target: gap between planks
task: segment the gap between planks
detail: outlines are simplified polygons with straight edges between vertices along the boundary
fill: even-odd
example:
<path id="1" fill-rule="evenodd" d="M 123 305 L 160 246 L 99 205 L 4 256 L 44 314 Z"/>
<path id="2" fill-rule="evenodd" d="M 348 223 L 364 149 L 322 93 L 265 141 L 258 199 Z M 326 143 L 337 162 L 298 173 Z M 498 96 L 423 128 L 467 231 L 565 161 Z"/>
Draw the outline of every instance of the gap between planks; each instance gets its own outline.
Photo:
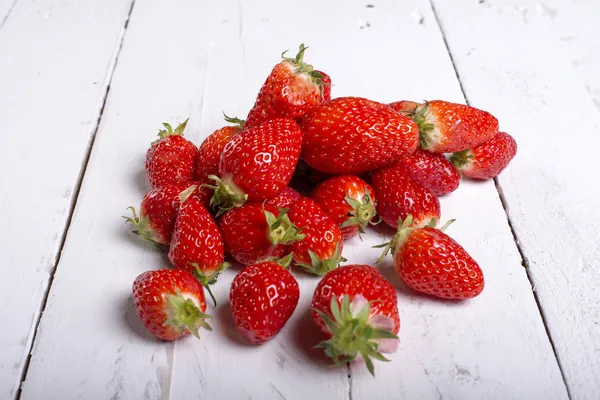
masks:
<path id="1" fill-rule="evenodd" d="M 123 45 L 126 33 L 136 0 L 131 0 L 130 6 L 120 35 L 118 41 L 114 56 L 109 66 L 108 73 L 105 83 L 105 90 L 100 105 L 98 116 L 93 127 L 84 155 L 78 175 L 74 186 L 73 193 L 69 206 L 68 215 L 61 237 L 55 261 L 49 273 L 48 284 L 43 294 L 40 311 L 34 323 L 33 335 L 21 377 L 19 386 L 15 395 L 16 400 L 21 398 L 23 384 L 26 378 L 28 372 L 33 350 L 37 336 L 42 316 L 45 310 L 56 272 L 61 259 L 62 254 L 71 224 L 74 212 L 79 196 L 84 178 L 88 165 L 92 149 L 94 145 L 110 90 L 111 83 Z M 1 29 L 18 0 L 15 0 L 4 19 L 0 24 Z"/>
<path id="2" fill-rule="evenodd" d="M 0 22 L 0 30 L 2 29 L 12 12 L 12 11 L 17 3 L 18 1 L 19 0 L 14 0 L 10 7 L 8 9 L 5 15 Z"/>
<path id="3" fill-rule="evenodd" d="M 508 209 L 508 205 L 502 187 L 497 178 L 494 178 L 494 184 L 503 208 L 513 239 L 521 258 L 521 263 L 525 270 L 527 278 L 531 285 L 534 298 L 544 326 L 545 331 L 552 348 L 553 353 L 561 374 L 569 399 L 572 399 L 569 387 L 566 380 L 565 374 L 552 337 L 550 333 L 545 313 L 537 295 L 528 267 L 529 261 L 522 248 L 517 234 L 515 230 Z M 449 56 L 462 93 L 466 103 L 470 105 L 457 67 L 451 50 L 448 44 L 442 22 L 440 20 L 433 0 L 429 0 L 430 6 L 433 12 L 437 24 L 441 33 L 445 47 Z"/>

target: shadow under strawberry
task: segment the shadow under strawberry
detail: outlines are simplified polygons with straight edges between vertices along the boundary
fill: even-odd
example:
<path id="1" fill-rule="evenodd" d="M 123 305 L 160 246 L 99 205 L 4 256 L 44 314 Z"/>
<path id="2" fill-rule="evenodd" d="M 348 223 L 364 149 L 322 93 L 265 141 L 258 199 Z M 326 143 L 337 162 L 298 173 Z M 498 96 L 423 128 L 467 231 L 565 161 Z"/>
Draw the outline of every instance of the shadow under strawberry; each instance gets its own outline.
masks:
<path id="1" fill-rule="evenodd" d="M 312 316 L 312 310 L 309 308 L 302 313 L 301 317 L 296 319 L 293 326 L 290 328 L 294 331 L 293 343 L 306 357 L 324 369 L 329 370 L 333 368 L 331 358 L 325 355 L 322 349 L 313 348 L 320 342 L 326 339 L 325 335 L 320 330 L 315 323 Z M 296 311 L 301 313 L 301 310 Z"/>
<path id="2" fill-rule="evenodd" d="M 229 299 L 220 302 L 216 309 L 211 310 L 214 316 L 213 320 L 219 324 L 223 333 L 233 343 L 241 347 L 250 348 L 257 347 L 246 342 L 239 333 L 235 325 L 235 322 L 233 316 Z"/>
<path id="3" fill-rule="evenodd" d="M 141 339 L 147 341 L 155 342 L 159 340 L 145 328 L 138 314 L 131 294 L 128 292 L 123 298 L 120 304 L 120 309 L 121 323 L 131 332 Z"/>

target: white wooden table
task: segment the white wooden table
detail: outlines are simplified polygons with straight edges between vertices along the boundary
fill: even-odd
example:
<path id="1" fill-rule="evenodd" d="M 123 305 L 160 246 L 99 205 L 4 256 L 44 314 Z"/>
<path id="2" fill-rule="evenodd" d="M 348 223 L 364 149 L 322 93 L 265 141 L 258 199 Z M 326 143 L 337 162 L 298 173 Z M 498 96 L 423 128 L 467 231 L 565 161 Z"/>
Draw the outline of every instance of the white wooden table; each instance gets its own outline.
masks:
<path id="1" fill-rule="evenodd" d="M 597 1 L 461 0 L 244 1 L 172 0 L 0 0 L 0 354 L 0 399 L 383 399 L 600 399 L 600 223 L 597 154 L 600 143 L 600 5 Z M 139 273 L 167 265 L 163 255 L 139 243 L 120 219 L 128 205 L 137 205 L 146 190 L 143 157 L 161 122 L 189 119 L 188 137 L 197 142 L 223 124 L 222 113 L 244 117 L 281 50 L 294 49 L 301 41 L 311 46 L 305 58 L 333 77 L 334 96 L 359 95 L 386 102 L 403 99 L 443 99 L 469 103 L 492 112 L 519 143 L 519 155 L 497 180 L 481 183 L 463 182 L 458 191 L 441 200 L 444 219 L 458 218 L 450 231 L 483 266 L 487 287 L 478 299 L 458 304 L 422 297 L 404 288 L 388 263 L 380 269 L 398 287 L 402 345 L 391 363 L 377 365 L 375 380 L 362 368 L 332 369 L 311 347 L 321 339 L 307 312 L 316 279 L 298 274 L 302 292 L 299 308 L 279 336 L 261 347 L 245 346 L 234 333 L 227 298 L 234 270 L 227 272 L 214 287 L 221 305 L 211 310 L 214 332 L 168 344 L 152 339 L 141 326 L 130 299 L 131 283 Z M 386 238 L 371 232 L 362 244 L 358 239 L 347 242 L 344 255 L 353 263 L 373 263 L 379 251 L 370 247 Z"/>

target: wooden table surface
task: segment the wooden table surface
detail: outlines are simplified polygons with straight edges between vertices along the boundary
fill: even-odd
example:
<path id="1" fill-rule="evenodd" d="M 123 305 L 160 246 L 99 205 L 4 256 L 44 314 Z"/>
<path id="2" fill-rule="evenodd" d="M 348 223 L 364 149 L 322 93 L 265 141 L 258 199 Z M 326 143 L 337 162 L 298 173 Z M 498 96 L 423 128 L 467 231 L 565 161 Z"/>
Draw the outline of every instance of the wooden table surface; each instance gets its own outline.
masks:
<path id="1" fill-rule="evenodd" d="M 600 399 L 600 226 L 597 154 L 600 142 L 600 5 L 597 1 L 463 0 L 242 1 L 174 0 L 0 0 L 0 286 L 0 399 L 403 399 Z M 404 287 L 387 261 L 380 269 L 397 288 L 401 322 L 401 344 L 391 363 L 377 365 L 375 380 L 360 365 L 334 370 L 311 347 L 321 339 L 307 311 L 317 279 L 297 273 L 301 288 L 300 304 L 281 334 L 260 348 L 243 345 L 234 330 L 227 297 L 235 268 L 225 273 L 214 289 L 221 305 L 212 310 L 214 332 L 168 344 L 153 339 L 144 330 L 132 306 L 130 287 L 138 273 L 166 266 L 166 258 L 150 246 L 141 245 L 120 219 L 128 205 L 137 205 L 147 189 L 143 165 L 146 150 L 163 121 L 181 121 L 189 116 L 188 137 L 197 143 L 222 124 L 222 112 L 243 117 L 282 50 L 295 50 L 301 41 L 311 46 L 305 59 L 332 75 L 334 96 L 357 95 L 385 102 L 403 99 L 442 99 L 468 103 L 492 112 L 519 144 L 518 156 L 497 180 L 480 183 L 464 181 L 456 192 L 441 199 L 443 219 L 457 218 L 449 232 L 478 260 L 487 279 L 483 295 L 469 302 L 453 303 L 420 296 Z M 386 234 L 370 232 L 362 243 L 358 238 L 348 241 L 343 254 L 352 263 L 373 263 L 379 252 L 370 246 L 386 239 Z"/>

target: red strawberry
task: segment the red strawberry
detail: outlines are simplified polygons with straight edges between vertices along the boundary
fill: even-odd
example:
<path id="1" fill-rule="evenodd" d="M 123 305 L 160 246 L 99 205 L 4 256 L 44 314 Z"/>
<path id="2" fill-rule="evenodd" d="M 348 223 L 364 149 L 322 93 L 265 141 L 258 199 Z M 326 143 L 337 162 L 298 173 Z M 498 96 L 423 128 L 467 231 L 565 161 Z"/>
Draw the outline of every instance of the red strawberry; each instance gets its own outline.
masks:
<path id="1" fill-rule="evenodd" d="M 492 138 L 498 131 L 498 120 L 489 113 L 470 106 L 438 100 L 432 100 L 416 108 L 414 112 L 413 119 L 419 127 L 420 137 L 420 144 L 422 148 L 436 153 L 445 153 L 466 150 L 485 142 Z"/>
<path id="2" fill-rule="evenodd" d="M 332 358 L 337 366 L 358 359 L 364 360 L 369 371 L 374 374 L 372 359 L 388 361 L 381 353 L 392 353 L 396 351 L 398 343 L 397 335 L 400 325 L 395 288 L 375 269 L 367 265 L 346 265 L 338 268 L 326 274 L 319 283 L 314 293 L 312 303 L 313 317 L 317 325 L 330 339 L 320 343 L 317 347 L 324 348 L 327 355 Z"/>
<path id="3" fill-rule="evenodd" d="M 215 190 L 211 204 L 220 208 L 218 215 L 232 208 L 240 206 L 247 201 L 261 202 L 275 197 L 287 186 L 290 181 L 298 160 L 302 145 L 302 135 L 298 126 L 294 121 L 285 119 L 274 119 L 254 128 L 248 129 L 234 136 L 225 147 L 222 154 L 219 167 L 220 177 L 210 176 L 217 184 L 211 187 Z"/>
<path id="4" fill-rule="evenodd" d="M 152 188 L 181 183 L 191 183 L 194 179 L 195 164 L 194 160 L 197 149 L 195 145 L 183 137 L 183 132 L 187 124 L 188 119 L 182 123 L 173 131 L 171 125 L 163 123 L 166 129 L 162 130 L 158 133 L 159 139 L 153 143 L 147 152 L 146 159 L 146 171 L 148 179 Z"/>
<path id="5" fill-rule="evenodd" d="M 266 121 L 279 118 L 297 119 L 326 100 L 326 95 L 330 96 L 330 89 L 326 91 L 325 87 L 331 85 L 331 79 L 321 72 L 313 69 L 312 65 L 307 64 L 303 61 L 304 53 L 307 48 L 302 43 L 295 58 L 284 57 L 285 51 L 282 55 L 283 60 L 276 65 L 261 88 L 254 106 L 249 113 L 246 120 L 246 127 L 251 128 L 257 126 Z"/>
<path id="6" fill-rule="evenodd" d="M 398 232 L 390 243 L 378 247 L 386 247 L 378 262 L 382 260 L 390 249 L 393 255 L 395 268 L 407 285 L 417 291 L 437 297 L 449 299 L 465 299 L 472 298 L 480 294 L 484 287 L 484 279 L 482 271 L 476 261 L 455 241 L 443 232 L 450 222 L 440 230 L 432 227 L 416 228 L 410 228 L 412 222 L 410 214 L 403 223 L 399 223 Z"/>
<path id="7" fill-rule="evenodd" d="M 297 191 L 290 187 L 286 187 L 279 195 L 265 202 L 265 206 L 273 206 L 277 208 L 289 208 L 298 200 L 302 197 Z"/>
<path id="8" fill-rule="evenodd" d="M 278 211 L 277 207 L 255 203 L 247 203 L 240 207 L 231 210 L 224 214 L 220 221 L 220 227 L 227 250 L 234 259 L 243 264 L 248 265 L 271 258 L 279 258 L 290 252 L 288 245 L 304 238 L 299 233 L 297 228 L 290 221 L 285 208 Z"/>
<path id="9" fill-rule="evenodd" d="M 403 100 L 399 101 L 388 104 L 388 107 L 392 108 L 395 111 L 400 113 L 404 115 L 412 115 L 417 107 L 421 105 L 421 104 L 416 102 Z"/>
<path id="10" fill-rule="evenodd" d="M 183 183 L 155 188 L 146 194 L 142 200 L 140 208 L 140 213 L 139 218 L 134 207 L 129 207 L 133 215 L 132 217 L 122 217 L 134 225 L 135 229 L 133 232 L 139 235 L 144 239 L 152 243 L 159 245 L 167 245 L 170 243 L 177 215 L 180 205 L 180 193 L 187 191 L 191 192 L 196 191 L 201 200 L 207 205 L 210 198 L 207 194 L 207 191 L 203 188 L 198 192 L 198 185 L 190 185 L 187 183 Z"/>
<path id="11" fill-rule="evenodd" d="M 210 175 L 218 175 L 220 158 L 223 150 L 232 137 L 241 132 L 244 126 L 244 121 L 236 118 L 225 117 L 226 122 L 236 124 L 232 126 L 226 126 L 215 131 L 204 140 L 200 146 L 196 154 L 196 179 L 200 181 L 207 181 Z"/>
<path id="12" fill-rule="evenodd" d="M 306 114 L 302 120 L 301 125 L 304 136 L 303 141 L 302 157 L 312 167 L 320 171 L 333 174 L 360 174 L 396 163 L 416 150 L 418 143 L 418 128 L 412 120 L 395 112 L 385 105 L 362 98 L 347 97 L 335 99 Z"/>
<path id="13" fill-rule="evenodd" d="M 411 178 L 409 172 L 403 164 L 397 164 L 397 165 L 376 171 L 372 176 L 372 183 L 377 199 L 377 212 L 382 219 L 389 225 L 393 227 L 397 227 L 399 218 L 403 220 L 410 214 L 414 215 L 413 222 L 415 226 L 421 227 L 429 224 L 432 219 L 439 221 L 440 215 L 440 206 L 439 201 L 435 195 Z"/>
<path id="14" fill-rule="evenodd" d="M 337 267 L 342 260 L 341 254 L 343 247 L 343 236 L 338 226 L 333 219 L 323 212 L 317 204 L 312 200 L 308 198 L 302 198 L 295 203 L 291 208 L 288 214 L 290 220 L 295 226 L 299 228 L 304 238 L 290 245 L 295 263 L 304 270 L 313 274 L 322 275 L 331 270 Z"/>
<path id="15" fill-rule="evenodd" d="M 145 327 L 154 335 L 163 340 L 172 341 L 191 333 L 199 338 L 198 329 L 202 327 L 210 331 L 211 327 L 204 321 L 211 316 L 204 314 L 206 305 L 203 287 L 191 273 L 181 270 L 163 270 L 145 272 L 137 277 L 133 285 L 133 296 L 137 311 Z"/>
<path id="16" fill-rule="evenodd" d="M 315 72 L 322 75 L 321 81 L 322 83 L 321 88 L 322 86 L 322 103 L 325 103 L 331 101 L 331 90 L 332 82 L 330 76 L 325 73 L 326 72 L 315 70 Z"/>
<path id="17" fill-rule="evenodd" d="M 375 194 L 371 186 L 361 179 L 355 176 L 350 175 L 333 177 L 327 180 L 318 185 L 313 192 L 311 197 L 322 209 L 328 215 L 340 226 L 341 231 L 345 238 L 351 237 L 360 231 L 362 233 L 367 225 L 371 222 L 376 213 L 375 208 Z"/>
<path id="18" fill-rule="evenodd" d="M 490 179 L 499 175 L 501 171 L 505 169 L 517 152 L 517 145 L 515 140 L 508 133 L 500 132 L 492 138 L 492 139 L 469 150 L 465 150 L 461 152 L 454 153 L 451 158 L 452 163 L 461 171 L 464 176 L 476 179 Z"/>
<path id="19" fill-rule="evenodd" d="M 230 265 L 224 261 L 224 244 L 218 228 L 211 215 L 203 205 L 198 195 L 193 194 L 186 198 L 182 196 L 180 209 L 176 221 L 169 252 L 169 259 L 176 268 L 190 271 L 195 273 L 202 284 L 206 287 L 214 302 L 214 297 L 208 285 L 214 283 L 219 273 Z"/>
<path id="20" fill-rule="evenodd" d="M 460 174 L 450 161 L 440 154 L 433 153 L 424 150 L 418 149 L 415 153 L 403 159 L 402 162 L 413 179 L 432 192 L 436 196 L 444 195 L 452 192 L 458 188 L 460 181 Z"/>
<path id="21" fill-rule="evenodd" d="M 246 266 L 233 280 L 230 292 L 230 300 L 236 327 L 246 341 L 252 344 L 259 344 L 265 342 L 275 336 L 283 327 L 294 311 L 299 301 L 299 287 L 297 281 L 285 267 L 272 261 Z M 288 256 L 287 263 L 292 259 Z"/>

